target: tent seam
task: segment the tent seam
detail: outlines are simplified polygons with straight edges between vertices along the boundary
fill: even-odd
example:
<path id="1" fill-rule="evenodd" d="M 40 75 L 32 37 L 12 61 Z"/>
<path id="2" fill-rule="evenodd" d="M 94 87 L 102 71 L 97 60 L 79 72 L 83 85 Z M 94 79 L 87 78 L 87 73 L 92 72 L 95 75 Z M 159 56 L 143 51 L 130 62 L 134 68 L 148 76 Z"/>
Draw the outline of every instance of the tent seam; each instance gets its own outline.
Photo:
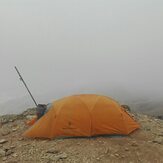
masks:
<path id="1" fill-rule="evenodd" d="M 87 107 L 90 117 L 90 136 L 92 136 L 92 120 L 91 111 L 90 111 L 88 106 L 87 105 L 80 97 L 81 96 L 77 96 L 82 103 Z"/>

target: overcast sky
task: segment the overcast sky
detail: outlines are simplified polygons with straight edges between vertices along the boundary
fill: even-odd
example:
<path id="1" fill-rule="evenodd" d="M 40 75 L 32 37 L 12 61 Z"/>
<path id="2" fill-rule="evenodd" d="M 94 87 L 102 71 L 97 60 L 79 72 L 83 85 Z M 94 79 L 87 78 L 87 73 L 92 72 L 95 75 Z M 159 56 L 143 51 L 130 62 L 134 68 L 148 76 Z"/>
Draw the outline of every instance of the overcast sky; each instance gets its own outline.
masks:
<path id="1" fill-rule="evenodd" d="M 19 80 L 14 68 L 17 65 L 30 88 L 35 96 L 48 93 L 48 92 L 59 93 L 64 96 L 70 94 L 78 93 L 82 92 L 87 93 L 104 93 L 108 95 L 107 90 L 120 90 L 131 92 L 131 94 L 147 94 L 148 96 L 163 95 L 163 7 L 163 0 L 79 0 L 0 0 L 0 101 L 1 103 L 11 99 L 23 96 L 27 94 Z"/>

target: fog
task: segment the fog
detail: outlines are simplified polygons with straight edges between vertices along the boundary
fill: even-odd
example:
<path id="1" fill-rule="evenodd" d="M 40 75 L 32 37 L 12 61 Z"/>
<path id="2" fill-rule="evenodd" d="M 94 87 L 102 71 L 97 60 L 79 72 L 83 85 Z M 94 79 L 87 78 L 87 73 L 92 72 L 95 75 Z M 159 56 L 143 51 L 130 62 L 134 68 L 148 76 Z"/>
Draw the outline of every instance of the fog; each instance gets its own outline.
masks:
<path id="1" fill-rule="evenodd" d="M 40 0 L 0 0 L 0 72 L 1 76 L 0 81 L 0 105 L 1 103 L 0 115 L 3 109 L 2 106 L 7 105 L 9 101 L 21 99 L 19 102 L 15 102 L 9 109 L 16 113 L 16 106 L 20 101 L 25 104 L 25 99 L 29 98 L 27 93 L 14 69 L 15 64 L 18 67 L 38 103 L 48 102 L 54 99 L 73 94 L 86 93 L 96 93 L 110 96 L 122 102 L 127 100 L 140 98 L 161 99 L 163 96 L 163 89 L 162 85 L 163 81 L 162 72 L 163 66 L 162 62 L 163 58 L 163 0 L 116 0 L 84 0 L 80 1 L 76 0 L 50 0 L 46 1 Z M 28 99 L 30 102 L 25 106 L 33 106 L 32 100 Z"/>

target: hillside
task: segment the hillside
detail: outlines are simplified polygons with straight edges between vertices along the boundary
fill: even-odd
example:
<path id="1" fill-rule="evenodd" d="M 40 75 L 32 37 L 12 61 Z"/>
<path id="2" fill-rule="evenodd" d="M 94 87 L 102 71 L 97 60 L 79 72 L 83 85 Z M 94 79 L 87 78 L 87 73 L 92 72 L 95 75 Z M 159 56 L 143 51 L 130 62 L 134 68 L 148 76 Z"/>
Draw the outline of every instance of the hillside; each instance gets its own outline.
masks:
<path id="1" fill-rule="evenodd" d="M 142 114 L 147 114 L 153 116 L 162 116 L 163 118 L 163 104 L 162 100 L 153 100 L 147 99 L 149 100 L 145 100 L 132 102 L 133 103 L 129 105 L 137 112 L 144 113 Z"/>
<path id="2" fill-rule="evenodd" d="M 146 163 L 159 163 L 163 162 L 162 153 L 163 155 L 163 120 L 157 119 L 156 118 L 141 114 L 132 114 L 142 127 L 130 135 L 125 137 L 119 136 L 100 136 L 89 138 L 60 138 L 51 140 L 43 139 L 27 139 L 22 137 L 21 135 L 27 128 L 25 123 L 34 113 L 34 109 L 30 109 L 19 115 L 10 115 L 0 116 L 0 162 L 7 163 L 32 163 L 30 162 L 39 163 L 51 163 L 55 162 L 62 163 L 93 163 L 100 162 L 104 163 L 108 162 L 113 163 L 119 162 L 126 163 L 137 163 L 141 162 Z"/>

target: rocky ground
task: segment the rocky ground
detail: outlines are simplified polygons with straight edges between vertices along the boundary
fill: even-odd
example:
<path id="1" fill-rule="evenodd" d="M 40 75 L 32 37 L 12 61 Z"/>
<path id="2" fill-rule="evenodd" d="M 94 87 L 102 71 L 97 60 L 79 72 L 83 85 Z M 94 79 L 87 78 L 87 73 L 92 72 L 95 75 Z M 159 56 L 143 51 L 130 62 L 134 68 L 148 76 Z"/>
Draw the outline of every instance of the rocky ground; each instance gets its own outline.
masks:
<path id="1" fill-rule="evenodd" d="M 90 138 L 60 138 L 52 140 L 42 139 L 26 139 L 21 136 L 23 132 L 27 129 L 25 122 L 35 114 L 34 109 L 30 109 L 25 112 L 19 115 L 8 115 L 0 117 L 0 162 L 7 163 L 51 163 L 55 162 L 62 163 L 94 163 L 98 162 L 105 163 L 141 163 L 163 163 L 163 120 L 158 119 L 144 115 L 140 114 L 134 114 L 134 116 L 140 124 L 141 128 L 130 135 L 125 137 L 117 136 L 102 136 Z"/>

